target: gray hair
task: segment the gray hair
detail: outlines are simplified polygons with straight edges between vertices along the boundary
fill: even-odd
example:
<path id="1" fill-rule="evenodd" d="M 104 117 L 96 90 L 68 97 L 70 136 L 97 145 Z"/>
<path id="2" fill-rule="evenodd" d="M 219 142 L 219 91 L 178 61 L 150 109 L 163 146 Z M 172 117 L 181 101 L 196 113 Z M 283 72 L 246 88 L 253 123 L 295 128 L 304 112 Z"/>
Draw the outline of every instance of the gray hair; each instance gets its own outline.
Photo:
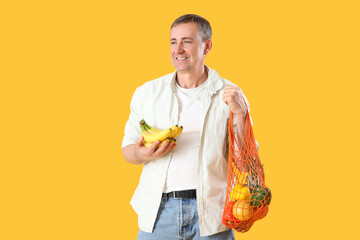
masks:
<path id="1" fill-rule="evenodd" d="M 206 39 L 211 39 L 212 35 L 212 30 L 210 24 L 207 20 L 200 16 L 193 14 L 185 14 L 176 19 L 172 24 L 170 30 L 174 27 L 180 24 L 192 22 L 197 23 L 198 26 L 201 34 L 202 40 L 203 41 L 208 40 Z"/>

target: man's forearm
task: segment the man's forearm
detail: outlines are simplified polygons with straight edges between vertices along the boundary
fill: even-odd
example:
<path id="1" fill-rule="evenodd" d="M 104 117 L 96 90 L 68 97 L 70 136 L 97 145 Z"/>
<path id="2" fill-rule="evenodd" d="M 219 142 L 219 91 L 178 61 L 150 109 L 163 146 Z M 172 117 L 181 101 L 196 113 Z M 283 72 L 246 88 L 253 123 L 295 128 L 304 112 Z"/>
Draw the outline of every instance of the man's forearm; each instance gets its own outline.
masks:
<path id="1" fill-rule="evenodd" d="M 241 115 L 236 115 L 237 123 L 237 132 L 236 137 L 237 141 L 239 144 L 239 148 L 241 149 L 243 145 L 243 138 L 245 122 L 245 118 L 243 114 L 239 114 Z M 257 151 L 259 151 L 259 146 L 257 141 L 255 139 L 256 147 Z"/>
<path id="2" fill-rule="evenodd" d="M 242 148 L 243 144 L 244 124 L 245 126 L 245 116 L 241 113 L 239 114 L 235 114 L 237 123 L 236 132 L 236 138 L 239 145 L 240 150 Z"/>

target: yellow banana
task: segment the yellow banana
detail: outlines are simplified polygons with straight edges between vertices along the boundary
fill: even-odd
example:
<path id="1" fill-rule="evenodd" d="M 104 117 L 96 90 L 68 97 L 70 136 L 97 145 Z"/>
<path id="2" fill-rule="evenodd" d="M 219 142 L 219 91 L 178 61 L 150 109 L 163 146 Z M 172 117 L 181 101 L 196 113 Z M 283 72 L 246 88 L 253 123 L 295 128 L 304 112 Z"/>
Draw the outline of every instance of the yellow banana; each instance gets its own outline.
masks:
<path id="1" fill-rule="evenodd" d="M 166 142 L 170 142 L 171 141 L 175 143 L 177 141 L 174 139 L 170 139 L 168 138 L 166 139 L 161 142 L 160 143 L 156 148 L 156 149 L 160 147 Z M 147 148 L 151 148 L 149 147 L 154 143 L 145 142 L 144 144 Z"/>
<path id="2" fill-rule="evenodd" d="M 162 131 L 164 130 L 158 129 L 154 127 L 149 126 L 145 121 L 146 120 L 142 120 L 140 123 L 140 126 L 144 125 L 145 130 L 151 134 L 156 134 Z"/>
<path id="3" fill-rule="evenodd" d="M 143 119 L 140 123 L 141 129 L 141 135 L 144 139 L 145 142 L 152 143 L 158 140 L 161 141 L 166 140 L 164 139 L 169 138 L 170 135 L 173 134 L 174 129 L 170 128 L 164 130 L 156 131 L 159 129 L 154 128 L 154 129 L 148 125 L 146 123 Z"/>
<path id="4" fill-rule="evenodd" d="M 163 131 L 164 130 L 158 129 L 154 127 L 149 126 L 145 121 L 146 120 L 142 120 L 140 123 L 140 127 L 142 125 L 144 125 L 145 130 L 150 134 L 157 134 Z M 173 131 L 172 130 L 172 134 L 170 134 L 168 138 L 174 138 L 174 139 L 179 136 L 182 132 L 183 130 L 183 126 L 173 125 L 175 126 L 170 127 Z"/>
<path id="5" fill-rule="evenodd" d="M 148 133 L 147 131 L 142 132 L 141 134 L 144 138 L 144 141 L 147 142 L 152 143 L 158 140 L 158 141 L 162 141 L 168 138 L 170 134 L 171 134 L 173 130 L 170 128 L 169 128 L 155 134 Z"/>
<path id="6" fill-rule="evenodd" d="M 173 129 L 172 135 L 171 133 L 169 137 L 170 138 L 174 138 L 174 137 L 178 131 L 178 125 L 175 125 L 170 128 L 172 129 Z"/>
<path id="7" fill-rule="evenodd" d="M 174 139 L 178 137 L 182 132 L 183 130 L 183 126 L 181 126 L 175 125 L 170 128 L 175 129 L 174 132 L 170 137 L 170 138 L 174 138 Z"/>
<path id="8" fill-rule="evenodd" d="M 183 126 L 177 127 L 177 126 L 176 124 L 177 130 L 177 131 L 173 137 L 173 138 L 177 138 L 182 132 L 183 130 Z"/>
<path id="9" fill-rule="evenodd" d="M 243 172 L 238 169 L 232 161 L 232 166 L 235 178 L 236 178 L 236 182 L 241 185 L 247 185 L 248 173 L 249 172 Z"/>

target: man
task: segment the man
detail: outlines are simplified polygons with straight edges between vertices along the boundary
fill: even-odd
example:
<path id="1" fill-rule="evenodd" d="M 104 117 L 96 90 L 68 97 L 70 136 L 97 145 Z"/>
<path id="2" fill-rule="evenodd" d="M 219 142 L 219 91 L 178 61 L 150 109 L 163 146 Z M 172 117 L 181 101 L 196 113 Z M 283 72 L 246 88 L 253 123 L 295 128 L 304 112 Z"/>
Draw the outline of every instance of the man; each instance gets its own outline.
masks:
<path id="1" fill-rule="evenodd" d="M 220 77 L 217 72 L 204 65 L 205 57 L 212 48 L 211 29 L 209 22 L 200 16 L 188 14 L 180 17 L 173 22 L 170 32 L 171 59 L 176 71 L 149 82 L 136 89 L 130 105 L 131 112 L 125 128 L 125 133 L 122 145 L 124 158 L 130 163 L 144 165 L 138 186 L 130 203 L 138 215 L 139 229 L 138 239 L 170 240 L 175 239 L 235 239 L 233 231 L 222 224 L 222 214 L 226 196 L 228 139 L 227 128 L 229 117 L 230 110 L 235 114 L 234 121 L 237 138 L 242 139 L 245 116 L 249 105 L 240 88 L 229 81 Z M 143 119 L 150 125 L 160 129 L 165 129 L 177 124 L 183 127 L 183 132 L 177 139 L 176 144 L 169 142 L 157 148 L 158 140 L 149 148 L 145 148 L 140 132 L 139 122 Z"/>

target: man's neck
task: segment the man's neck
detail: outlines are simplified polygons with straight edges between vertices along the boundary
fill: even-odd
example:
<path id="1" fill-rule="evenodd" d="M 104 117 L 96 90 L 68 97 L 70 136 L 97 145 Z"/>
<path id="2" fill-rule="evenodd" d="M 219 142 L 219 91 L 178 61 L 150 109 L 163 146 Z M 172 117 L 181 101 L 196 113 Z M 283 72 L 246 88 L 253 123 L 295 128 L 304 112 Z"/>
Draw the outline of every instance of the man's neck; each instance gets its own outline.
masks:
<path id="1" fill-rule="evenodd" d="M 204 83 L 207 79 L 208 78 L 208 74 L 206 70 L 205 71 L 205 66 L 200 70 L 192 73 L 186 72 L 177 72 L 176 79 L 177 82 L 180 87 L 188 89 L 197 87 Z"/>

